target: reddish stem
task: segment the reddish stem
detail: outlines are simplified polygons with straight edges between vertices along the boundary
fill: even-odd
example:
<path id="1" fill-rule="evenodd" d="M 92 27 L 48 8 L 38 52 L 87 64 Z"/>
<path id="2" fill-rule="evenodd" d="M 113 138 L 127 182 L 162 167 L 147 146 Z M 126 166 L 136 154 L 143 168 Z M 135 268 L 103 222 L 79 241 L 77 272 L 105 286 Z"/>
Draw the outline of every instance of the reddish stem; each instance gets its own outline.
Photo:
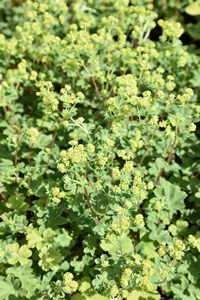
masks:
<path id="1" fill-rule="evenodd" d="M 96 214 L 96 213 L 93 208 L 91 204 L 87 189 L 86 188 L 85 186 L 84 189 L 85 193 L 84 196 L 88 204 L 88 208 L 89 208 L 95 220 L 96 224 L 99 224 L 100 222 Z"/>

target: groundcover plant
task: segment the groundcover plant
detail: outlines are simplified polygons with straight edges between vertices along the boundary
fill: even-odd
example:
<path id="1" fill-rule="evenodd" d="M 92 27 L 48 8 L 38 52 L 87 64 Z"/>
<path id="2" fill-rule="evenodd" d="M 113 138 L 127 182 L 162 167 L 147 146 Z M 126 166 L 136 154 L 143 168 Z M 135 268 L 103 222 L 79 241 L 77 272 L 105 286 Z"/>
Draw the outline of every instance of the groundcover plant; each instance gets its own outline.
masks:
<path id="1" fill-rule="evenodd" d="M 0 210 L 0 300 L 41 299 L 70 299 L 75 300 L 97 299 L 174 299 L 191 300 L 200 299 L 200 220 L 200 191 L 199 184 L 200 170 L 198 130 L 200 111 L 198 101 L 200 80 L 198 48 L 198 39 L 194 40 L 186 31 L 185 18 L 190 23 L 198 23 L 198 16 L 192 16 L 191 7 L 199 7 L 199 1 L 100 0 L 0 0 Z"/>

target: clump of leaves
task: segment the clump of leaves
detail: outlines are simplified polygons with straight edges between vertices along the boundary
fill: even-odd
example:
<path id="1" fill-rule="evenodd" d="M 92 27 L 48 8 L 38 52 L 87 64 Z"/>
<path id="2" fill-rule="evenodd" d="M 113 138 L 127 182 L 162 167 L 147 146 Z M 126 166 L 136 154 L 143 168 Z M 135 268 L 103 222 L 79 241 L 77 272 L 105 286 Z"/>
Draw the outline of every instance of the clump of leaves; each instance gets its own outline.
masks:
<path id="1" fill-rule="evenodd" d="M 0 40 L 0 128 L 0 209 L 1 213 L 0 232 L 0 299 L 130 299 L 159 299 L 161 295 L 169 298 L 194 300 L 200 298 L 199 251 L 200 232 L 199 227 L 199 153 L 198 126 L 200 111 L 198 103 L 199 94 L 197 72 L 199 58 L 194 49 L 180 42 L 184 30 L 182 25 L 169 15 L 157 14 L 160 3 L 153 5 L 153 1 L 99 0 L 60 0 L 14 1 L 4 0 L 0 6 L 0 12 L 2 16 Z M 160 33 L 155 40 L 153 37 L 154 29 L 160 27 Z M 189 3 L 184 1 L 183 7 L 178 7 L 182 12 Z"/>

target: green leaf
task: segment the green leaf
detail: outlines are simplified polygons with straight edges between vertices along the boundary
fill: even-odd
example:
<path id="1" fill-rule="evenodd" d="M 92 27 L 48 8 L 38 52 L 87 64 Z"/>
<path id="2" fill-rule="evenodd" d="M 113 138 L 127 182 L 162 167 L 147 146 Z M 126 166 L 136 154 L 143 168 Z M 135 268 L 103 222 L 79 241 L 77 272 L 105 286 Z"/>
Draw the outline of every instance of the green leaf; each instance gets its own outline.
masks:
<path id="1" fill-rule="evenodd" d="M 189 226 L 189 224 L 186 220 L 182 220 L 180 219 L 176 221 L 176 225 L 179 233 L 180 232 L 181 233 L 183 231 Z"/>
<path id="2" fill-rule="evenodd" d="M 141 241 L 136 247 L 136 251 L 141 253 L 145 255 L 145 256 L 150 258 L 154 256 L 156 249 L 153 242 L 151 241 Z"/>
<path id="3" fill-rule="evenodd" d="M 173 184 L 166 180 L 162 178 L 160 181 L 160 186 L 154 190 L 154 194 L 159 198 L 165 201 L 165 204 L 171 212 L 174 213 L 179 210 L 183 210 L 185 206 L 184 204 L 184 200 L 187 196 L 187 194 L 185 192 L 181 191 L 179 186 Z"/>
<path id="4" fill-rule="evenodd" d="M 27 267 L 12 267 L 8 269 L 7 273 L 13 275 L 20 280 L 21 284 L 21 293 L 23 290 L 25 296 L 29 299 L 34 295 L 36 290 L 41 288 L 41 286 L 38 280 L 39 279 L 36 279 L 32 272 L 32 270 L 26 266 Z"/>
<path id="5" fill-rule="evenodd" d="M 97 293 L 96 293 L 91 296 L 89 296 L 85 299 L 92 300 L 108 300 L 108 298 Z"/>
<path id="6" fill-rule="evenodd" d="M 168 228 L 169 232 L 174 236 L 177 236 L 178 234 L 177 226 L 173 224 L 171 224 Z"/>
<path id="7" fill-rule="evenodd" d="M 194 2 L 189 5 L 185 8 L 185 12 L 190 15 L 195 16 L 196 16 L 200 15 L 200 1 L 198 0 Z"/>
<path id="8" fill-rule="evenodd" d="M 47 135 L 43 134 L 40 133 L 39 137 L 38 137 L 37 141 L 34 146 L 34 148 L 38 148 L 43 150 L 46 147 L 50 145 L 52 137 L 51 135 Z"/>
<path id="9" fill-rule="evenodd" d="M 16 243 L 11 243 L 13 244 L 8 244 L 6 247 L 7 252 L 8 250 L 8 254 L 9 256 L 7 260 L 9 264 L 13 265 L 17 263 L 18 262 L 22 265 L 24 265 L 28 263 L 29 262 L 28 258 L 32 255 L 32 251 L 30 250 L 29 249 L 27 245 L 22 245 L 20 248 L 19 245 Z"/>
<path id="10" fill-rule="evenodd" d="M 134 290 L 136 291 L 133 291 L 128 295 L 127 300 L 143 300 L 141 299 L 148 300 L 158 300 L 160 299 L 160 295 L 156 293 L 155 294 L 153 293 L 138 291 Z"/>
<path id="11" fill-rule="evenodd" d="M 43 179 L 42 177 L 38 177 L 37 180 L 31 181 L 30 186 L 30 193 L 36 196 L 41 197 L 42 197 L 46 195 L 45 184 L 46 183 Z"/>
<path id="12" fill-rule="evenodd" d="M 88 255 L 84 255 L 81 260 L 74 259 L 74 260 L 70 262 L 70 265 L 74 268 L 75 272 L 79 273 L 83 271 L 85 267 L 85 266 L 89 265 L 89 264 L 92 259 L 92 257 Z"/>
<path id="13" fill-rule="evenodd" d="M 154 241 L 158 241 L 159 243 L 164 242 L 166 242 L 170 240 L 170 235 L 168 231 L 163 229 L 165 228 L 163 227 L 166 227 L 162 224 L 156 226 L 154 223 L 152 227 L 151 225 L 152 232 L 149 235 L 149 239 L 153 240 Z"/>
<path id="14" fill-rule="evenodd" d="M 29 207 L 28 203 L 25 202 L 25 197 L 22 195 L 13 195 L 8 199 L 9 201 L 7 205 L 9 207 L 15 210 L 23 212 L 27 211 L 28 207 Z"/>
<path id="15" fill-rule="evenodd" d="M 35 247 L 38 243 L 42 241 L 42 238 L 38 231 L 35 229 L 31 230 L 27 235 L 26 238 L 28 242 L 28 246 L 31 248 Z"/>
<path id="16" fill-rule="evenodd" d="M 17 169 L 13 168 L 13 161 L 12 161 L 8 159 L 1 159 L 0 162 L 0 172 L 3 172 L 4 176 L 11 176 L 16 174 L 16 170 Z"/>
<path id="17" fill-rule="evenodd" d="M 102 240 L 101 244 L 100 245 L 103 250 L 109 252 L 111 256 L 121 255 L 121 253 L 132 253 L 133 251 L 133 245 L 131 239 L 124 234 L 120 235 L 122 236 L 113 236 L 113 239 L 111 240 Z"/>
<path id="18" fill-rule="evenodd" d="M 200 85 L 200 71 L 199 70 L 195 70 L 194 73 L 194 75 L 191 81 L 192 87 L 199 87 Z M 200 28 L 200 23 L 199 26 Z M 187 160 L 186 161 L 187 163 Z"/>
<path id="19" fill-rule="evenodd" d="M 18 253 L 19 247 L 18 243 L 11 243 L 13 244 L 8 244 L 6 247 L 7 252 L 8 250 L 9 256 L 7 260 L 9 264 L 13 265 L 17 263 L 18 261 Z"/>
<path id="20" fill-rule="evenodd" d="M 23 245 L 19 248 L 18 253 L 18 260 L 21 265 L 23 265 L 27 264 L 29 260 L 28 259 L 32 254 L 32 252 L 28 247 L 27 245 Z"/>
<path id="21" fill-rule="evenodd" d="M 0 279 L 0 298 L 1 300 L 5 300 L 9 299 L 10 294 L 11 295 L 15 295 L 16 296 L 18 295 L 16 290 L 15 290 L 13 286 L 10 282 L 6 281 L 6 278 L 5 278 L 1 276 Z"/>
<path id="22" fill-rule="evenodd" d="M 91 286 L 91 280 L 89 276 L 86 276 L 82 278 L 80 282 L 80 285 L 78 289 L 81 293 L 83 293 L 88 290 Z"/>
<path id="23" fill-rule="evenodd" d="M 48 223 L 47 223 L 49 227 L 53 227 L 65 224 L 69 221 L 68 220 L 67 218 L 62 216 L 62 213 L 66 211 L 66 207 L 64 206 L 57 206 L 59 207 L 54 207 L 50 208 L 49 213 Z"/>
<path id="24" fill-rule="evenodd" d="M 191 23 L 186 26 L 186 30 L 193 39 L 198 40 L 200 39 L 200 22 L 199 22 L 195 24 L 193 24 Z M 199 77 L 197 80 L 198 83 L 200 81 Z"/>
<path id="25" fill-rule="evenodd" d="M 55 239 L 55 244 L 56 242 L 59 246 L 64 247 L 68 247 L 70 244 L 72 240 L 72 237 L 69 236 L 68 232 L 63 230 L 63 232 L 58 234 L 56 238 Z"/>
<path id="26" fill-rule="evenodd" d="M 151 166 L 149 170 L 149 174 L 151 174 L 156 177 L 158 177 L 159 174 L 161 169 L 165 168 L 166 164 L 167 165 L 166 161 L 162 158 L 156 158 L 156 160 L 154 162 L 149 164 Z"/>
<path id="27" fill-rule="evenodd" d="M 47 247 L 43 247 L 40 251 L 39 255 L 40 259 L 39 263 L 38 263 L 41 268 L 45 271 L 47 271 L 52 270 L 57 271 L 62 260 L 62 256 L 59 251 L 55 249 L 52 246 L 51 248 Z"/>
<path id="28" fill-rule="evenodd" d="M 85 295 L 86 294 L 75 293 L 77 294 L 74 294 L 71 298 L 71 300 L 86 300 L 87 299 Z"/>
<path id="29" fill-rule="evenodd" d="M 93 292 L 88 293 L 90 292 L 86 293 L 82 293 L 84 294 L 77 293 L 71 297 L 71 300 L 107 300 L 110 298 L 101 295 L 97 293 Z"/>

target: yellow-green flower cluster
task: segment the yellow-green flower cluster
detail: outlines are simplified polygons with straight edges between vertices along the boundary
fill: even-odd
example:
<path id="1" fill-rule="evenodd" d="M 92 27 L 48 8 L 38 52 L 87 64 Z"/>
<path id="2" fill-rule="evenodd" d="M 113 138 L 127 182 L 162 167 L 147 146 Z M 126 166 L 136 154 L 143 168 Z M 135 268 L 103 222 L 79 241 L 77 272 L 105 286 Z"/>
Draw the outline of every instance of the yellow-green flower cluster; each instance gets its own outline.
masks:
<path id="1" fill-rule="evenodd" d="M 51 194 L 50 192 L 52 200 L 52 201 L 57 204 L 65 197 L 65 192 L 61 191 L 60 188 L 56 187 L 55 187 L 51 189 Z"/>
<path id="2" fill-rule="evenodd" d="M 64 277 L 63 286 L 63 291 L 67 294 L 71 294 L 75 292 L 76 292 L 76 291 L 78 287 L 78 283 L 74 280 L 73 279 L 74 277 L 72 273 L 68 272 L 66 273 L 65 273 L 63 277 Z"/>
<path id="3" fill-rule="evenodd" d="M 8 239 L 1 244 L 1 275 L 6 281 L 12 276 L 15 283 L 19 272 L 26 271 L 28 280 L 33 283 L 33 289 L 26 288 L 22 281 L 17 291 L 22 298 L 34 296 L 59 299 L 66 293 L 69 299 L 77 290 L 78 284 L 70 272 L 65 273 L 62 282 L 60 274 L 67 261 L 82 281 L 82 276 L 91 276 L 92 285 L 86 293 L 79 288 L 79 293 L 75 297 L 86 297 L 95 290 L 113 299 L 120 300 L 128 298 L 128 292 L 136 290 L 155 292 L 162 284 L 162 293 L 178 298 L 176 282 L 194 284 L 193 267 L 184 269 L 184 254 L 188 251 L 190 256 L 200 251 L 198 230 L 189 210 L 196 210 L 198 205 L 192 190 L 198 179 L 197 165 L 195 161 L 200 110 L 197 104 L 199 93 L 199 57 L 194 54 L 195 48 L 182 44 L 181 37 L 184 28 L 175 19 L 182 21 L 181 12 L 190 0 L 175 4 L 162 1 L 167 12 L 157 16 L 156 9 L 159 1 L 147 0 L 23 0 L 2 0 L 0 4 L 0 12 L 4 17 L 1 23 L 0 46 L 1 83 L 0 88 L 0 126 L 2 130 L 0 145 L 2 156 L 0 162 L 1 234 L 8 233 Z M 43 287 L 35 267 L 47 272 L 51 270 L 55 273 L 47 288 Z M 171 7 L 176 8 L 176 15 L 174 19 L 158 20 L 171 12 Z M 179 266 L 183 264 L 184 271 L 180 275 Z M 200 192 L 195 189 L 194 193 L 198 199 Z M 31 265 L 32 247 L 35 254 Z M 187 232 L 195 234 L 185 239 Z M 181 293 L 189 296 L 189 290 Z M 65 230 L 70 227 L 70 236 Z M 29 245 L 23 245 L 25 238 Z M 163 31 L 160 35 L 159 25 Z M 189 160 L 185 159 L 189 152 Z M 15 292 L 10 285 L 10 291 Z"/>
<path id="4" fill-rule="evenodd" d="M 129 268 L 127 268 L 123 271 L 120 282 L 122 287 L 122 288 L 127 289 L 129 284 L 130 279 L 131 281 L 132 270 Z"/>
<path id="5" fill-rule="evenodd" d="M 84 146 L 85 145 L 80 144 L 79 145 L 77 141 L 71 141 L 72 147 L 71 147 L 67 150 L 62 150 L 60 153 L 60 157 L 61 161 L 57 166 L 58 170 L 62 173 L 65 173 L 67 170 L 70 163 L 74 164 L 83 163 L 83 164 L 87 162 L 87 152 Z"/>
<path id="6" fill-rule="evenodd" d="M 150 292 L 154 292 L 155 291 L 155 287 L 154 286 L 150 280 L 148 276 L 145 276 L 141 278 L 140 281 L 139 285 L 141 288 Z"/>
<path id="7" fill-rule="evenodd" d="M 75 94 L 72 91 L 71 86 L 67 85 L 65 85 L 65 87 L 61 89 L 60 93 L 61 95 L 60 99 L 63 103 L 65 107 L 69 107 L 73 105 L 75 105 L 80 102 L 84 99 L 84 95 L 80 92 L 79 92 Z"/>
<path id="8" fill-rule="evenodd" d="M 105 155 L 103 152 L 99 152 L 97 155 L 98 160 L 97 165 L 103 167 L 105 166 L 108 160 L 108 157 L 106 156 Z"/>
<path id="9" fill-rule="evenodd" d="M 168 81 L 165 83 L 166 89 L 171 92 L 173 91 L 176 85 L 174 81 L 174 77 L 172 75 L 168 75 L 167 78 Z"/>
<path id="10" fill-rule="evenodd" d="M 135 217 L 134 222 L 135 226 L 139 228 L 143 228 L 145 224 L 144 222 L 144 218 L 142 214 L 137 214 Z"/>
<path id="11" fill-rule="evenodd" d="M 183 241 L 179 240 L 176 240 L 175 244 L 173 245 L 174 244 L 169 244 L 168 248 L 170 256 L 175 260 L 181 260 L 185 253 L 184 251 L 186 248 L 186 247 Z"/>
<path id="12" fill-rule="evenodd" d="M 89 155 L 94 153 L 95 151 L 95 147 L 92 143 L 88 143 L 87 148 L 87 152 Z"/>
<path id="13" fill-rule="evenodd" d="M 113 186 L 113 188 L 116 193 L 122 191 L 127 191 L 131 182 L 131 175 L 134 168 L 133 167 L 133 162 L 129 161 L 126 161 L 122 169 L 120 170 L 119 171 L 119 167 L 114 167 L 112 170 L 112 177 L 114 181 L 119 180 L 120 180 L 120 182 L 119 186 Z M 124 150 L 121 150 L 119 155 L 122 155 L 124 159 L 127 159 L 125 152 L 122 151 Z"/>
<path id="14" fill-rule="evenodd" d="M 163 37 L 167 38 L 167 37 L 171 39 L 177 39 L 182 35 L 184 31 L 180 23 L 176 22 L 172 20 L 167 20 L 167 21 L 160 19 L 158 22 L 158 24 L 162 27 L 163 31 Z"/>
<path id="15" fill-rule="evenodd" d="M 32 127 L 27 129 L 28 138 L 30 142 L 31 145 L 35 144 L 37 141 L 39 136 L 39 132 L 37 128 Z"/>
<path id="16" fill-rule="evenodd" d="M 113 285 L 110 291 L 110 295 L 113 299 L 114 298 L 119 294 L 119 290 L 117 286 L 118 285 Z"/>
<path id="17" fill-rule="evenodd" d="M 135 134 L 134 132 L 134 137 L 130 142 L 131 149 L 133 152 L 134 153 L 139 149 L 141 149 L 143 145 L 142 134 L 140 130 L 136 130 Z"/>
<path id="18" fill-rule="evenodd" d="M 122 75 L 124 76 L 117 77 L 116 82 L 118 86 L 117 91 L 118 95 L 122 97 L 128 98 L 135 97 L 133 96 L 137 95 L 138 91 L 136 78 L 132 75 L 130 74 L 126 74 L 128 75 Z"/>
<path id="19" fill-rule="evenodd" d="M 162 209 L 164 204 L 163 203 L 161 200 L 156 198 L 153 204 L 153 208 L 156 209 L 154 210 L 158 212 L 162 210 L 160 209 Z"/>
<path id="20" fill-rule="evenodd" d="M 39 89 L 40 89 L 38 93 L 37 91 L 37 95 L 41 97 L 44 105 L 44 109 L 45 113 L 49 114 L 49 115 L 58 110 L 58 104 L 59 102 L 56 96 L 56 94 L 53 90 L 53 86 L 52 82 L 48 81 L 40 81 L 38 84 Z"/>
<path id="21" fill-rule="evenodd" d="M 113 219 L 111 225 L 111 229 L 117 233 L 127 232 L 130 230 L 131 220 L 131 219 L 128 212 L 126 208 L 126 205 L 123 207 L 119 205 L 118 204 L 115 208 L 115 210 L 117 214 Z M 129 203 L 129 209 L 132 205 L 132 203 Z"/>
<path id="22" fill-rule="evenodd" d="M 187 88 L 184 94 L 179 94 L 177 97 L 177 99 L 182 103 L 180 104 L 185 104 L 194 94 L 193 90 L 191 88 Z"/>
<path id="23" fill-rule="evenodd" d="M 162 242 L 158 250 L 158 254 L 161 258 L 162 257 L 167 253 L 167 247 L 165 242 Z"/>
<path id="24" fill-rule="evenodd" d="M 112 176 L 113 180 L 118 180 L 120 178 L 120 174 L 119 167 L 114 167 L 112 170 Z"/>
<path id="25" fill-rule="evenodd" d="M 200 238 L 196 238 L 195 236 L 191 235 L 189 235 L 188 239 L 188 243 L 192 246 L 190 247 L 197 248 L 197 249 L 200 253 Z"/>
<path id="26" fill-rule="evenodd" d="M 196 130 L 196 124 L 192 123 L 191 123 L 189 127 L 189 132 L 195 132 Z"/>
<path id="27" fill-rule="evenodd" d="M 116 232 L 118 233 L 122 232 L 126 232 L 130 230 L 130 226 L 131 222 L 130 218 L 127 216 L 123 216 L 116 218 L 115 217 L 111 225 L 111 229 Z"/>
<path id="28" fill-rule="evenodd" d="M 131 190 L 133 197 L 135 197 L 139 202 L 143 201 L 146 197 L 147 195 L 146 188 L 147 190 L 147 185 L 144 181 L 140 173 L 140 172 L 137 171 L 133 179 L 133 186 Z"/>

